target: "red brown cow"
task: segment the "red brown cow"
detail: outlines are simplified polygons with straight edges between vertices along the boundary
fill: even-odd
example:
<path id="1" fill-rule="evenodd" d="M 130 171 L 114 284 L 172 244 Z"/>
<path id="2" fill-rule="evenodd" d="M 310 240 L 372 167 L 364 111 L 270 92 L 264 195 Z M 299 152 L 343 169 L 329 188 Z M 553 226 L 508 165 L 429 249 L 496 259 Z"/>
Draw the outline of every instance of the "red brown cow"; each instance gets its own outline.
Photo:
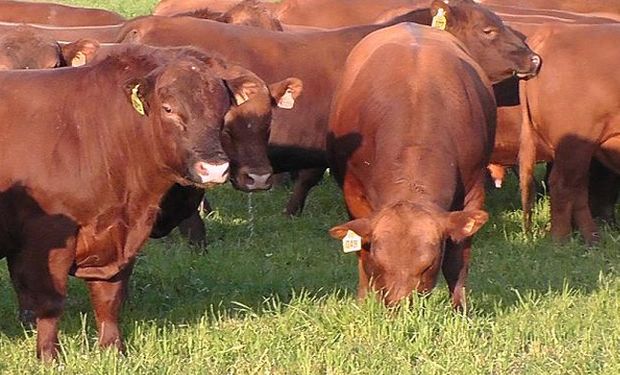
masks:
<path id="1" fill-rule="evenodd" d="M 304 89 L 305 94 L 293 111 L 275 110 L 270 139 L 270 158 L 275 172 L 301 170 L 285 212 L 290 215 L 298 214 L 302 211 L 308 191 L 320 180 L 327 165 L 325 158 L 325 138 L 328 112 L 333 92 L 340 77 L 343 64 L 351 48 L 368 33 L 397 22 L 412 21 L 431 25 L 431 11 L 427 8 L 408 14 L 405 19 L 398 19 L 382 25 L 367 25 L 333 30 L 302 33 L 277 33 L 188 18 L 174 18 L 152 17 L 129 21 L 120 35 L 120 40 L 159 45 L 182 45 L 189 44 L 207 50 L 217 51 L 230 60 L 248 67 L 262 77 L 273 81 L 284 75 L 298 76 L 305 82 Z M 488 32 L 509 33 L 498 18 L 486 9 L 469 1 L 460 0 L 451 5 L 452 12 L 459 16 L 450 18 L 447 30 L 463 41 L 473 53 L 483 52 L 486 47 L 482 42 L 486 34 L 475 31 L 474 26 L 481 22 L 489 22 L 496 26 Z M 203 35 L 213 35 L 205 39 Z M 525 46 L 519 41 L 514 42 L 520 45 Z"/>
<path id="2" fill-rule="evenodd" d="M 225 12 L 241 1 L 239 0 L 161 0 L 155 7 L 152 14 L 160 16 L 173 16 L 201 9 L 207 8 L 213 11 L 223 13 Z"/>
<path id="3" fill-rule="evenodd" d="M 348 57 L 344 74 L 334 98 L 330 117 L 327 149 L 331 170 L 342 189 L 352 221 L 332 228 L 329 234 L 341 240 L 348 234 L 361 236 L 358 257 L 358 297 L 365 297 L 370 287 L 377 289 L 387 304 L 393 304 L 410 294 L 412 290 L 427 292 L 434 288 L 440 267 L 447 281 L 455 308 L 463 306 L 472 235 L 487 221 L 488 215 L 483 210 L 485 168 L 492 152 L 496 115 L 496 108 L 491 83 L 501 81 L 517 71 L 523 77 L 535 74 L 539 64 L 538 58 L 520 43 L 518 38 L 490 16 L 469 32 L 488 35 L 474 51 L 445 32 L 411 24 L 402 24 L 373 33 L 361 41 Z M 433 5 L 435 14 L 441 11 L 446 15 L 449 30 L 451 17 L 457 17 L 449 5 L 437 0 Z M 496 50 L 504 42 L 510 44 Z"/>
<path id="4" fill-rule="evenodd" d="M 554 240 L 563 241 L 570 235 L 573 222 L 589 245 L 598 241 L 599 235 L 588 205 L 588 171 L 593 157 L 615 173 L 620 172 L 619 143 L 617 136 L 620 132 L 620 114 L 618 106 L 620 102 L 620 82 L 615 74 L 611 74 L 620 55 L 617 46 L 620 41 L 620 25 L 591 25 L 585 26 L 549 25 L 527 38 L 546 60 L 539 77 L 521 85 L 521 101 L 526 120 L 521 130 L 520 171 L 522 194 L 526 198 L 532 195 L 528 193 L 536 150 L 536 139 L 549 146 L 554 163 L 550 176 L 551 216 L 551 235 Z M 578 97 L 578 106 L 574 103 Z M 526 203 L 526 208 L 532 206 Z"/>
<path id="5" fill-rule="evenodd" d="M 69 65 L 74 66 L 82 65 L 88 61 L 93 57 L 99 46 L 96 41 L 84 40 L 62 45 L 33 27 L 25 25 L 20 25 L 1 35 L 0 36 L 0 70 L 21 69 L 40 69 L 60 67 Z"/>
<path id="6" fill-rule="evenodd" d="M 52 3 L 31 2 L 6 0 L 0 0 L 0 21 L 43 24 L 62 26 L 84 26 L 107 25 L 118 24 L 124 22 L 124 18 L 118 14 L 113 12 L 101 9 L 75 7 Z"/>
<path id="7" fill-rule="evenodd" d="M 51 39 L 58 41 L 67 41 L 83 39 L 90 39 L 95 40 L 101 43 L 110 43 L 115 41 L 123 24 L 104 26 L 88 26 L 66 27 L 29 24 L 27 25 L 38 32 L 38 34 L 43 35 Z M 4 22 L 0 22 L 0 36 L 10 33 L 16 28 L 24 25 L 20 23 Z"/>
<path id="8" fill-rule="evenodd" d="M 278 31 L 283 31 L 283 28 L 279 20 L 267 8 L 264 3 L 256 0 L 245 0 L 235 5 L 224 13 L 216 12 L 208 8 L 200 9 L 178 14 L 175 16 L 189 16 L 198 18 L 209 19 L 225 23 L 248 26 L 257 27 L 269 30 Z"/>
<path id="9" fill-rule="evenodd" d="M 616 0 L 590 0 L 586 1 L 580 0 L 479 0 L 479 2 L 483 4 L 520 7 L 535 9 L 543 9 L 560 10 L 572 12 L 587 13 L 604 13 L 620 15 L 620 3 Z"/>
<path id="10" fill-rule="evenodd" d="M 0 72 L 0 99 L 4 104 L 1 109 L 0 174 L 0 256 L 5 257 L 22 306 L 33 306 L 37 319 L 37 354 L 46 359 L 56 355 L 58 321 L 63 309 L 67 276 L 72 266 L 75 275 L 87 281 L 95 310 L 101 345 L 122 347 L 117 320 L 134 257 L 150 233 L 162 197 L 176 182 L 201 186 L 226 181 L 230 165 L 221 143 L 221 129 L 236 97 L 267 97 L 266 90 L 257 85 L 256 78 L 243 69 L 227 65 L 198 51 L 185 49 L 161 50 L 139 46 L 127 46 L 91 65 L 70 69 Z M 105 101 L 92 101 L 103 94 Z M 62 106 L 58 106 L 58 97 L 63 98 Z"/>

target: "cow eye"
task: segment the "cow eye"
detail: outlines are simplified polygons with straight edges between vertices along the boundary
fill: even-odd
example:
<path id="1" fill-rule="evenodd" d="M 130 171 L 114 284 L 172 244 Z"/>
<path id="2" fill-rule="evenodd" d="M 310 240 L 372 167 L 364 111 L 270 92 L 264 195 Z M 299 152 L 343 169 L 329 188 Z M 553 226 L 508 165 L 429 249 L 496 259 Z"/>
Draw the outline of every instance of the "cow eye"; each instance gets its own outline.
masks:
<path id="1" fill-rule="evenodd" d="M 170 112 L 171 114 L 173 110 L 172 107 L 168 104 L 164 104 L 163 103 L 162 108 L 165 112 L 169 114 Z"/>
<path id="2" fill-rule="evenodd" d="M 496 37 L 498 32 L 496 28 L 492 27 L 487 27 L 482 30 L 487 37 L 492 38 Z"/>

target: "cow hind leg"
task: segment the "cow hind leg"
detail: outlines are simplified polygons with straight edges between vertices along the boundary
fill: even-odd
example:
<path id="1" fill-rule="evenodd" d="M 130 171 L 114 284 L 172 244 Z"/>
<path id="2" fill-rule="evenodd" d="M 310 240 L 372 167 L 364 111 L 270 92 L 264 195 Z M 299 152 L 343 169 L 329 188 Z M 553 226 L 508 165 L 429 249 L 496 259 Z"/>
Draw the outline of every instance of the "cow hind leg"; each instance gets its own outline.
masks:
<path id="1" fill-rule="evenodd" d="M 560 143 L 556 150 L 556 156 L 550 176 L 551 220 L 551 234 L 554 241 L 561 242 L 568 238 L 572 230 L 572 220 L 574 220 L 586 243 L 590 245 L 598 241 L 599 236 L 597 227 L 592 217 L 588 203 L 588 171 L 592 155 L 593 146 L 584 141 L 568 139 Z"/>
<path id="2" fill-rule="evenodd" d="M 310 169 L 306 169 L 300 170 L 293 189 L 293 193 L 286 206 L 284 213 L 288 216 L 298 216 L 302 213 L 309 191 L 320 182 L 326 169 L 324 168 L 314 168 Z"/>
<path id="3" fill-rule="evenodd" d="M 134 263 L 132 262 L 113 278 L 109 280 L 88 280 L 87 283 L 90 293 L 91 299 L 95 313 L 95 317 L 99 334 L 99 345 L 104 348 L 111 347 L 118 349 L 120 352 L 124 352 L 125 348 L 121 337 L 121 333 L 118 324 L 119 316 L 122 306 L 128 295 L 128 289 L 129 279 L 132 272 Z"/>

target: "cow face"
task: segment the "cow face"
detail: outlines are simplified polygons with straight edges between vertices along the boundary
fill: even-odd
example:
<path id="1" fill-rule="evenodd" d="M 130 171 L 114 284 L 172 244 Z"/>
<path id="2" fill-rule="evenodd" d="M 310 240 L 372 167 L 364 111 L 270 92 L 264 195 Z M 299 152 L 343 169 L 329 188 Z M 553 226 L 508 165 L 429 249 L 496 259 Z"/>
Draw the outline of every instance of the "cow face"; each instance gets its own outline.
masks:
<path id="1" fill-rule="evenodd" d="M 77 66 L 82 65 L 88 61 L 98 49 L 99 45 L 96 41 L 86 40 L 86 39 L 66 44 L 61 47 L 57 42 L 43 35 L 33 28 L 29 26 L 20 26 L 4 35 L 0 39 L 0 70 L 25 69 L 43 69 L 60 67 L 65 66 Z"/>
<path id="2" fill-rule="evenodd" d="M 442 212 L 409 202 L 401 202 L 383 209 L 370 218 L 357 219 L 331 229 L 330 233 L 334 238 L 342 239 L 350 229 L 361 236 L 364 244 L 360 257 L 361 269 L 360 280 L 370 280 L 371 284 L 380 294 L 387 305 L 393 305 L 413 291 L 427 293 L 435 286 L 438 273 L 441 267 L 445 244 L 448 238 L 458 242 L 474 234 L 488 219 L 488 214 L 483 211 L 474 211 Z"/>
<path id="3" fill-rule="evenodd" d="M 530 50 L 528 46 L 508 27 L 504 25 L 500 18 L 488 9 L 469 0 L 450 0 L 445 2 L 441 0 L 434 0 L 431 6 L 431 10 L 433 17 L 439 12 L 443 12 L 447 21 L 445 30 L 452 34 L 463 43 L 473 58 L 477 61 L 487 74 L 488 78 L 495 84 L 513 75 L 523 78 L 534 76 L 537 72 L 541 63 L 541 58 Z"/>
<path id="4" fill-rule="evenodd" d="M 265 190 L 271 187 L 272 170 L 267 153 L 272 111 L 272 106 L 277 105 L 290 109 L 302 90 L 301 80 L 294 78 L 289 78 L 268 87 L 258 78 L 250 74 L 227 80 L 227 84 L 233 94 L 235 103 L 226 115 L 222 139 L 224 150 L 231 159 L 232 181 L 234 187 L 243 191 Z"/>
<path id="5" fill-rule="evenodd" d="M 202 62 L 193 58 L 181 58 L 155 70 L 144 79 L 133 79 L 128 82 L 126 88 L 128 97 L 134 108 L 141 115 L 156 118 L 161 124 L 166 139 L 170 139 L 177 174 L 199 186 L 217 183 L 223 183 L 227 180 L 229 172 L 229 162 L 220 142 L 220 134 L 223 124 L 223 119 L 229 105 L 229 93 L 223 82 Z"/>

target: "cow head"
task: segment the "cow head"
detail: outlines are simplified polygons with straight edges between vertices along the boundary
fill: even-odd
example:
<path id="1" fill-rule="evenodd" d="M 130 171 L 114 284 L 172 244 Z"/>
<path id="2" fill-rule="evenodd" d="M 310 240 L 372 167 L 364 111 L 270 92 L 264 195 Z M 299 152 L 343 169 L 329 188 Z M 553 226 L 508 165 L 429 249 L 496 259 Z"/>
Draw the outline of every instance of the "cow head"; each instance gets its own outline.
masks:
<path id="1" fill-rule="evenodd" d="M 231 181 L 234 187 L 243 191 L 265 190 L 271 187 L 272 170 L 267 153 L 272 111 L 272 107 L 276 105 L 290 109 L 301 92 L 302 88 L 302 81 L 296 78 L 288 78 L 280 82 L 268 86 L 252 73 L 247 71 L 243 75 L 226 81 L 234 97 L 234 104 L 226 115 L 222 138 L 224 149 L 231 159 L 231 167 L 233 174 Z"/>
<path id="2" fill-rule="evenodd" d="M 62 47 L 59 43 L 44 35 L 37 30 L 30 26 L 22 25 L 14 29 L 0 37 L 0 70 L 23 69 L 40 69 L 53 68 L 65 66 L 77 66 L 82 65 L 88 61 L 95 53 L 100 45 L 95 41 L 85 39 L 70 43 L 64 44 Z"/>
<path id="3" fill-rule="evenodd" d="M 494 84 L 514 75 L 524 78 L 533 76 L 537 73 L 541 63 L 541 58 L 533 52 L 513 30 L 503 24 L 502 20 L 490 10 L 470 0 L 433 0 L 431 7 L 433 17 L 444 15 L 446 21 L 445 30 L 449 32 L 463 43 L 471 55 L 480 65 Z"/>
<path id="4" fill-rule="evenodd" d="M 350 229 L 362 237 L 363 248 L 360 255 L 361 269 L 360 280 L 364 279 L 371 280 L 372 285 L 380 294 L 387 305 L 392 305 L 406 297 L 413 291 L 424 293 L 429 292 L 435 285 L 442 261 L 446 240 L 450 239 L 457 242 L 473 235 L 488 220 L 488 214 L 483 211 L 465 211 L 447 212 L 434 208 L 409 202 L 400 202 L 384 208 L 369 218 L 357 219 L 335 227 L 330 230 L 331 237 L 342 239 Z"/>
<path id="5" fill-rule="evenodd" d="M 174 168 L 176 177 L 181 177 L 178 181 L 182 183 L 188 180 L 199 186 L 222 183 L 227 180 L 229 172 L 229 161 L 221 145 L 220 136 L 224 116 L 229 107 L 229 96 L 228 89 L 219 77 L 204 63 L 194 58 L 178 56 L 175 60 L 156 68 L 145 77 L 130 79 L 125 86 L 127 98 L 139 116 L 153 117 L 155 122 L 159 123 L 163 138 L 169 140 L 167 149 L 174 154 L 169 157 L 175 162 L 165 164 Z"/>

